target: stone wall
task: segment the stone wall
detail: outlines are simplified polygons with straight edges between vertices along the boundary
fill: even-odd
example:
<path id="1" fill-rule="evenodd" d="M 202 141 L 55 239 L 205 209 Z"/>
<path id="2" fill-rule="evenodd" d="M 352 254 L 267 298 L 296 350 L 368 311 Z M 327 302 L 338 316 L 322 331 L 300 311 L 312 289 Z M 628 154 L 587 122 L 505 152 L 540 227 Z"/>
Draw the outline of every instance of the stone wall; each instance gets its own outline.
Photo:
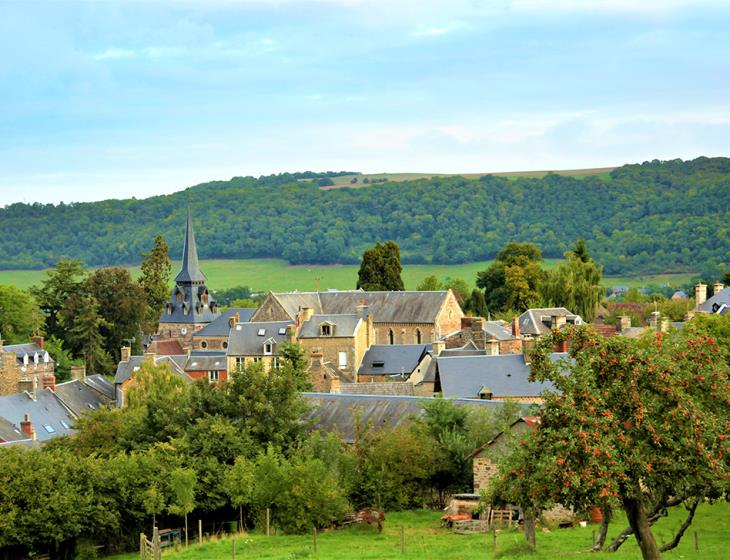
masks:
<path id="1" fill-rule="evenodd" d="M 0 349 L 0 395 L 9 395 L 18 392 L 18 383 L 20 379 L 20 372 L 16 362 L 16 354 L 13 352 L 2 352 Z"/>
<path id="2" fill-rule="evenodd" d="M 375 344 L 381 344 L 385 345 L 390 344 L 390 332 L 393 331 L 393 344 L 428 344 L 438 339 L 437 332 L 434 324 L 430 323 L 375 323 L 374 327 L 375 333 Z M 420 343 L 418 340 L 420 332 Z"/>
<path id="3" fill-rule="evenodd" d="M 193 341 L 193 350 L 226 350 L 228 346 L 228 335 L 225 336 L 217 337 L 213 336 L 201 337 L 196 336 Z"/>
<path id="4" fill-rule="evenodd" d="M 490 458 L 482 456 L 474 457 L 473 464 L 473 475 L 474 493 L 479 493 L 488 487 L 489 483 L 498 473 L 498 464 L 493 462 Z"/>

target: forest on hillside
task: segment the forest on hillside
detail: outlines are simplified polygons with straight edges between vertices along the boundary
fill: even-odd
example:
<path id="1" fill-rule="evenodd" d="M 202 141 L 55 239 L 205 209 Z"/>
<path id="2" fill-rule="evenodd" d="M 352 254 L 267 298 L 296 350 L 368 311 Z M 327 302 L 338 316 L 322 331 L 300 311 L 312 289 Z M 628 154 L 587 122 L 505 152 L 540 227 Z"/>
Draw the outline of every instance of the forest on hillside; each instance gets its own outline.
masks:
<path id="1" fill-rule="evenodd" d="M 308 173 L 236 178 L 197 185 L 175 194 L 150 198 L 63 204 L 13 204 L 0 209 L 0 269 L 47 268 L 61 259 L 79 259 L 92 266 L 138 263 L 160 233 L 169 242 L 174 260 L 182 249 L 186 207 L 193 211 L 200 258 L 283 258 L 293 264 L 359 263 L 363 250 L 375 242 L 392 239 L 399 243 L 404 263 L 460 263 L 491 259 L 511 240 L 538 244 L 547 258 L 559 257 L 582 236 L 596 259 L 609 274 L 699 270 L 709 264 L 728 264 L 730 241 L 730 158 L 700 158 L 690 161 L 655 161 L 616 168 L 607 179 L 596 176 L 578 178 L 549 174 L 541 179 L 486 176 L 476 179 L 449 177 L 377 184 L 364 188 L 321 190 L 316 180 L 328 174 Z"/>

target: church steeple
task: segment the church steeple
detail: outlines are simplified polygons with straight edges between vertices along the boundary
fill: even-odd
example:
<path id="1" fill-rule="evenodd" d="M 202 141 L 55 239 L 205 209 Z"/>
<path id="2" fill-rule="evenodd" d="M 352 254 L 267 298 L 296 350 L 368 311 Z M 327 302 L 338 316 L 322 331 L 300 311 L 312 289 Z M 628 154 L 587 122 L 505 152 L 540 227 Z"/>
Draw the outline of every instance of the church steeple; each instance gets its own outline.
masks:
<path id="1" fill-rule="evenodd" d="M 182 283 L 205 282 L 206 279 L 199 267 L 197 251 L 191 213 L 188 207 L 187 219 L 186 236 L 184 242 L 182 261 L 182 267 L 175 279 L 176 283 Z"/>

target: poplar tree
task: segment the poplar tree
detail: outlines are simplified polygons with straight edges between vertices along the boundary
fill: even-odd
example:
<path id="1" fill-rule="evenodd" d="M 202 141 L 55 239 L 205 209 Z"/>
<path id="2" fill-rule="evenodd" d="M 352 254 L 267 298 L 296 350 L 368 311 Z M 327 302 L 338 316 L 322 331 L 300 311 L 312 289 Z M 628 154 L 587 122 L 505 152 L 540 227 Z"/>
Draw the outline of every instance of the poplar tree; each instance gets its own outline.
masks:
<path id="1" fill-rule="evenodd" d="M 141 265 L 142 275 L 138 281 L 144 292 L 147 307 L 143 324 L 143 330 L 147 335 L 156 332 L 160 315 L 169 295 L 169 288 L 172 268 L 168 254 L 169 247 L 162 235 L 156 235 L 152 251 L 142 254 L 144 259 Z"/>

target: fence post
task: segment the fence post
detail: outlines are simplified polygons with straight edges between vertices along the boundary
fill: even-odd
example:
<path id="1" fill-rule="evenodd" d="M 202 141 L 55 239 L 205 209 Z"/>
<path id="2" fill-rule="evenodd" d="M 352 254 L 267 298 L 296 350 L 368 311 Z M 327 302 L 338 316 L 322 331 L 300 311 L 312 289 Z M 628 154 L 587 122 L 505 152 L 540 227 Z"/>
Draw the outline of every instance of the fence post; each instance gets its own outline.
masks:
<path id="1" fill-rule="evenodd" d="M 401 554 L 405 554 L 405 541 L 404 526 L 401 526 L 400 537 L 400 544 Z"/>
<path id="2" fill-rule="evenodd" d="M 270 536 L 270 508 L 266 508 L 266 537 Z"/>
<path id="3" fill-rule="evenodd" d="M 203 541 L 202 524 L 202 519 L 199 519 L 198 522 L 198 537 L 199 543 L 201 546 Z"/>
<path id="4" fill-rule="evenodd" d="M 154 560 L 161 560 L 161 547 L 159 531 L 158 527 L 154 527 L 153 538 L 153 556 Z"/>
<path id="5" fill-rule="evenodd" d="M 145 535 L 144 533 L 140 533 L 139 547 L 140 555 L 140 560 L 145 560 Z"/>

